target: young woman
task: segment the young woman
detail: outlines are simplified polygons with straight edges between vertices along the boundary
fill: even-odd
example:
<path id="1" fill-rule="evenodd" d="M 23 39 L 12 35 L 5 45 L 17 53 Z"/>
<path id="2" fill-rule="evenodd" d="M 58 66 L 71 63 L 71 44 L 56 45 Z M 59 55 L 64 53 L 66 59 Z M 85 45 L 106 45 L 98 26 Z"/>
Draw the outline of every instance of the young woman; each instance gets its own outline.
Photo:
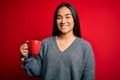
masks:
<path id="1" fill-rule="evenodd" d="M 42 80 L 94 80 L 95 78 L 95 66 L 94 57 L 91 46 L 90 45 L 87 41 L 81 38 L 79 21 L 78 16 L 73 6 L 67 3 L 62 3 L 57 7 L 54 15 L 53 30 L 52 37 L 47 38 L 42 41 L 41 49 L 38 55 L 34 58 L 29 55 L 28 47 L 27 43 L 24 44 L 20 46 L 20 50 L 22 55 L 25 56 L 25 60 L 23 65 L 22 66 L 23 70 L 24 68 L 28 74 L 29 75 L 35 77 L 41 77 Z"/>

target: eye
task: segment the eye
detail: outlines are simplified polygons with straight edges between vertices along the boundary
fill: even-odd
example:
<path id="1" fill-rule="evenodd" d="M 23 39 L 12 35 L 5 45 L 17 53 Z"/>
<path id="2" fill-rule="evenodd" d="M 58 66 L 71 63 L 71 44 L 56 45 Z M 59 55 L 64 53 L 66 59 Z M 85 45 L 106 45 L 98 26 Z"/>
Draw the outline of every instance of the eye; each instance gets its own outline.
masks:
<path id="1" fill-rule="evenodd" d="M 61 19 L 61 17 L 57 17 L 57 19 Z"/>
<path id="2" fill-rule="evenodd" d="M 61 15 L 57 15 L 57 19 L 61 19 L 62 18 Z"/>
<path id="3" fill-rule="evenodd" d="M 71 17 L 67 16 L 66 19 L 69 19 Z"/>

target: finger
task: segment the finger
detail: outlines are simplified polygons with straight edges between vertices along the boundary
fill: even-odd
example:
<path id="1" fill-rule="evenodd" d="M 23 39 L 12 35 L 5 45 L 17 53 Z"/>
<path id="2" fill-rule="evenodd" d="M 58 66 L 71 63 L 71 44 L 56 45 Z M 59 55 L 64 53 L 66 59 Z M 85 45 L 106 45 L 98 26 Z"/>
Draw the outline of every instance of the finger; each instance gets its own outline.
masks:
<path id="1" fill-rule="evenodd" d="M 26 46 L 25 44 L 20 47 L 20 52 L 23 53 L 28 53 L 28 46 Z"/>
<path id="2" fill-rule="evenodd" d="M 23 47 L 27 49 L 28 49 L 28 44 L 24 44 Z"/>
<path id="3" fill-rule="evenodd" d="M 26 41 L 27 45 L 30 41 L 28 40 Z"/>
<path id="4" fill-rule="evenodd" d="M 24 44 L 19 48 L 23 49 L 21 50 L 28 49 L 28 44 L 24 43 L 26 44 Z"/>
<path id="5" fill-rule="evenodd" d="M 29 52 L 27 51 L 29 50 L 21 50 L 21 54 L 24 56 L 27 56 Z"/>
<path id="6" fill-rule="evenodd" d="M 29 51 L 27 50 L 21 50 L 21 53 L 26 54 L 28 54 Z"/>

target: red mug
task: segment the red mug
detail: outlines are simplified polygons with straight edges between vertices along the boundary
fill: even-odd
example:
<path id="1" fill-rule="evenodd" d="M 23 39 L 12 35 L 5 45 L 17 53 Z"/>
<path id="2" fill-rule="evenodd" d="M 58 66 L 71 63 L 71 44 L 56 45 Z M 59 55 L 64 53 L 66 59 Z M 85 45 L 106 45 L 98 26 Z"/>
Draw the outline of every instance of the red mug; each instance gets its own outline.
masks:
<path id="1" fill-rule="evenodd" d="M 41 44 L 41 41 L 37 40 L 30 40 L 29 45 L 29 50 L 31 54 L 35 55 L 39 53 Z"/>

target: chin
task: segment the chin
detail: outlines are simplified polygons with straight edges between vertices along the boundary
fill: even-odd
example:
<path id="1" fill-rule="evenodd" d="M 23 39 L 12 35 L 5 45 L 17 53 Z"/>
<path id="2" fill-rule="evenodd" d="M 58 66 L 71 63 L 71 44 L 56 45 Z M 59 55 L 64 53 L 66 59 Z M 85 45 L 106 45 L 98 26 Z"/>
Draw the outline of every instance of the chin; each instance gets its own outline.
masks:
<path id="1" fill-rule="evenodd" d="M 65 32 L 61 32 L 61 34 L 66 34 L 70 32 L 66 31 L 68 32 L 63 31 Z"/>
<path id="2" fill-rule="evenodd" d="M 62 34 L 64 34 L 68 32 L 69 31 L 61 31 Z"/>

